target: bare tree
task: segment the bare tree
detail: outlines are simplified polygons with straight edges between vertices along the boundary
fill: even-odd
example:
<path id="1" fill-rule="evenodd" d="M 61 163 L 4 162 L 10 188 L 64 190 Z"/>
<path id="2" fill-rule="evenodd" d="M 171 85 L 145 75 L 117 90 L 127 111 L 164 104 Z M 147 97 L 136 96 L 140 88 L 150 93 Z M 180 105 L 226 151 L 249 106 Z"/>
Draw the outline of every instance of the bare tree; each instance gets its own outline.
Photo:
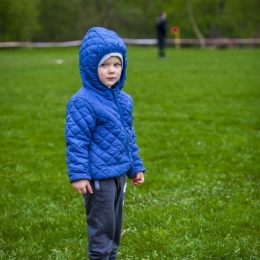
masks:
<path id="1" fill-rule="evenodd" d="M 199 29 L 195 19 L 194 16 L 192 6 L 191 0 L 186 0 L 187 4 L 187 8 L 189 16 L 190 21 L 193 29 L 200 42 L 200 44 L 201 48 L 205 48 L 206 47 L 205 42 L 205 40 L 202 34 Z"/>

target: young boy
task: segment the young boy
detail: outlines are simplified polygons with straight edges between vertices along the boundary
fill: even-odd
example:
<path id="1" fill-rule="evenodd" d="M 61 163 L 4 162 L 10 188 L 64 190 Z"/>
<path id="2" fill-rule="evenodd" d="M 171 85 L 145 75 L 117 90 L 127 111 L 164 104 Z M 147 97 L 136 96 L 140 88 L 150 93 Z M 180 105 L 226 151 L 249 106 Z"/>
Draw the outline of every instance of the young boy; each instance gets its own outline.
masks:
<path id="1" fill-rule="evenodd" d="M 88 255 L 90 260 L 111 260 L 117 258 L 117 251 L 120 241 L 122 226 L 122 217 L 124 197 L 126 182 L 126 175 L 133 180 L 131 185 L 135 186 L 144 182 L 144 175 L 145 169 L 140 158 L 134 130 L 132 123 L 132 112 L 133 102 L 130 96 L 122 91 L 126 77 L 127 60 L 126 53 L 127 49 L 123 41 L 115 32 L 103 28 L 95 27 L 87 32 L 82 42 L 79 54 L 79 66 L 83 86 L 70 100 L 67 107 L 66 120 L 66 135 L 68 175 L 74 189 L 80 194 L 84 194 L 88 232 Z"/>

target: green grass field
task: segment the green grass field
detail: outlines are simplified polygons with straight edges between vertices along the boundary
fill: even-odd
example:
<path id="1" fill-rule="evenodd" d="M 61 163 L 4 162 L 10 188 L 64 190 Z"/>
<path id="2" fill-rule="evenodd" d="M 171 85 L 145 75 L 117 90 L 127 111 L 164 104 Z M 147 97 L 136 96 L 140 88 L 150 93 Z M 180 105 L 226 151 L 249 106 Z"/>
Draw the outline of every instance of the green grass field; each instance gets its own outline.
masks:
<path id="1" fill-rule="evenodd" d="M 124 90 L 134 98 L 134 123 L 142 158 L 147 169 L 145 184 L 139 187 L 128 187 L 125 205 L 125 216 L 121 247 L 119 251 L 119 260 L 173 260 L 242 259 L 249 260 L 260 259 L 260 71 L 260 49 L 206 50 L 167 50 L 168 59 L 158 60 L 156 48 L 138 48 L 130 47 L 128 53 L 129 64 L 127 81 Z M 86 245 L 87 241 L 83 199 L 72 189 L 67 176 L 64 135 L 65 111 L 68 100 L 81 86 L 78 70 L 78 48 L 54 49 L 24 49 L 0 50 L 0 143 L 0 180 L 1 184 L 0 201 L 0 259 L 26 259 L 63 260 L 86 259 Z M 56 64 L 57 59 L 63 59 L 63 64 Z"/>

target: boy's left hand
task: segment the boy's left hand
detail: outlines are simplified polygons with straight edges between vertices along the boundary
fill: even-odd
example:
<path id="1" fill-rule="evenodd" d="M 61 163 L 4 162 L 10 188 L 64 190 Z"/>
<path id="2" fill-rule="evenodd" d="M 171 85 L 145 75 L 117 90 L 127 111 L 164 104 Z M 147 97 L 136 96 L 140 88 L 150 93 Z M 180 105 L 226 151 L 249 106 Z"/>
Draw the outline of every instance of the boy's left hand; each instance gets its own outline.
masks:
<path id="1" fill-rule="evenodd" d="M 137 173 L 137 174 L 133 176 L 132 182 L 132 186 L 136 186 L 142 184 L 144 181 L 144 176 L 143 172 L 141 172 Z"/>

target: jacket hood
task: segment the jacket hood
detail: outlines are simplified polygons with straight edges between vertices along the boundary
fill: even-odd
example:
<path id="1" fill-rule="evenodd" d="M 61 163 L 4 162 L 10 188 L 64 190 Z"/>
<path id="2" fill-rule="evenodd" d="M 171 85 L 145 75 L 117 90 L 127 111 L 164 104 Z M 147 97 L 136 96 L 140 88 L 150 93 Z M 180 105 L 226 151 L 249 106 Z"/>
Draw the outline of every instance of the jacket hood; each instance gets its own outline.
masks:
<path id="1" fill-rule="evenodd" d="M 114 87 L 117 89 L 121 89 L 123 88 L 126 77 L 127 59 L 126 55 L 127 49 L 123 41 L 114 31 L 108 30 L 104 28 L 98 27 L 94 27 L 89 30 L 86 34 L 82 41 L 79 53 L 79 59 L 80 75 L 83 83 L 83 87 L 90 88 L 94 88 L 103 91 L 108 89 L 100 80 L 98 76 L 98 65 L 100 61 L 105 55 L 113 52 L 117 52 L 122 54 L 123 60 L 123 66 L 121 76 L 119 80 Z"/>

